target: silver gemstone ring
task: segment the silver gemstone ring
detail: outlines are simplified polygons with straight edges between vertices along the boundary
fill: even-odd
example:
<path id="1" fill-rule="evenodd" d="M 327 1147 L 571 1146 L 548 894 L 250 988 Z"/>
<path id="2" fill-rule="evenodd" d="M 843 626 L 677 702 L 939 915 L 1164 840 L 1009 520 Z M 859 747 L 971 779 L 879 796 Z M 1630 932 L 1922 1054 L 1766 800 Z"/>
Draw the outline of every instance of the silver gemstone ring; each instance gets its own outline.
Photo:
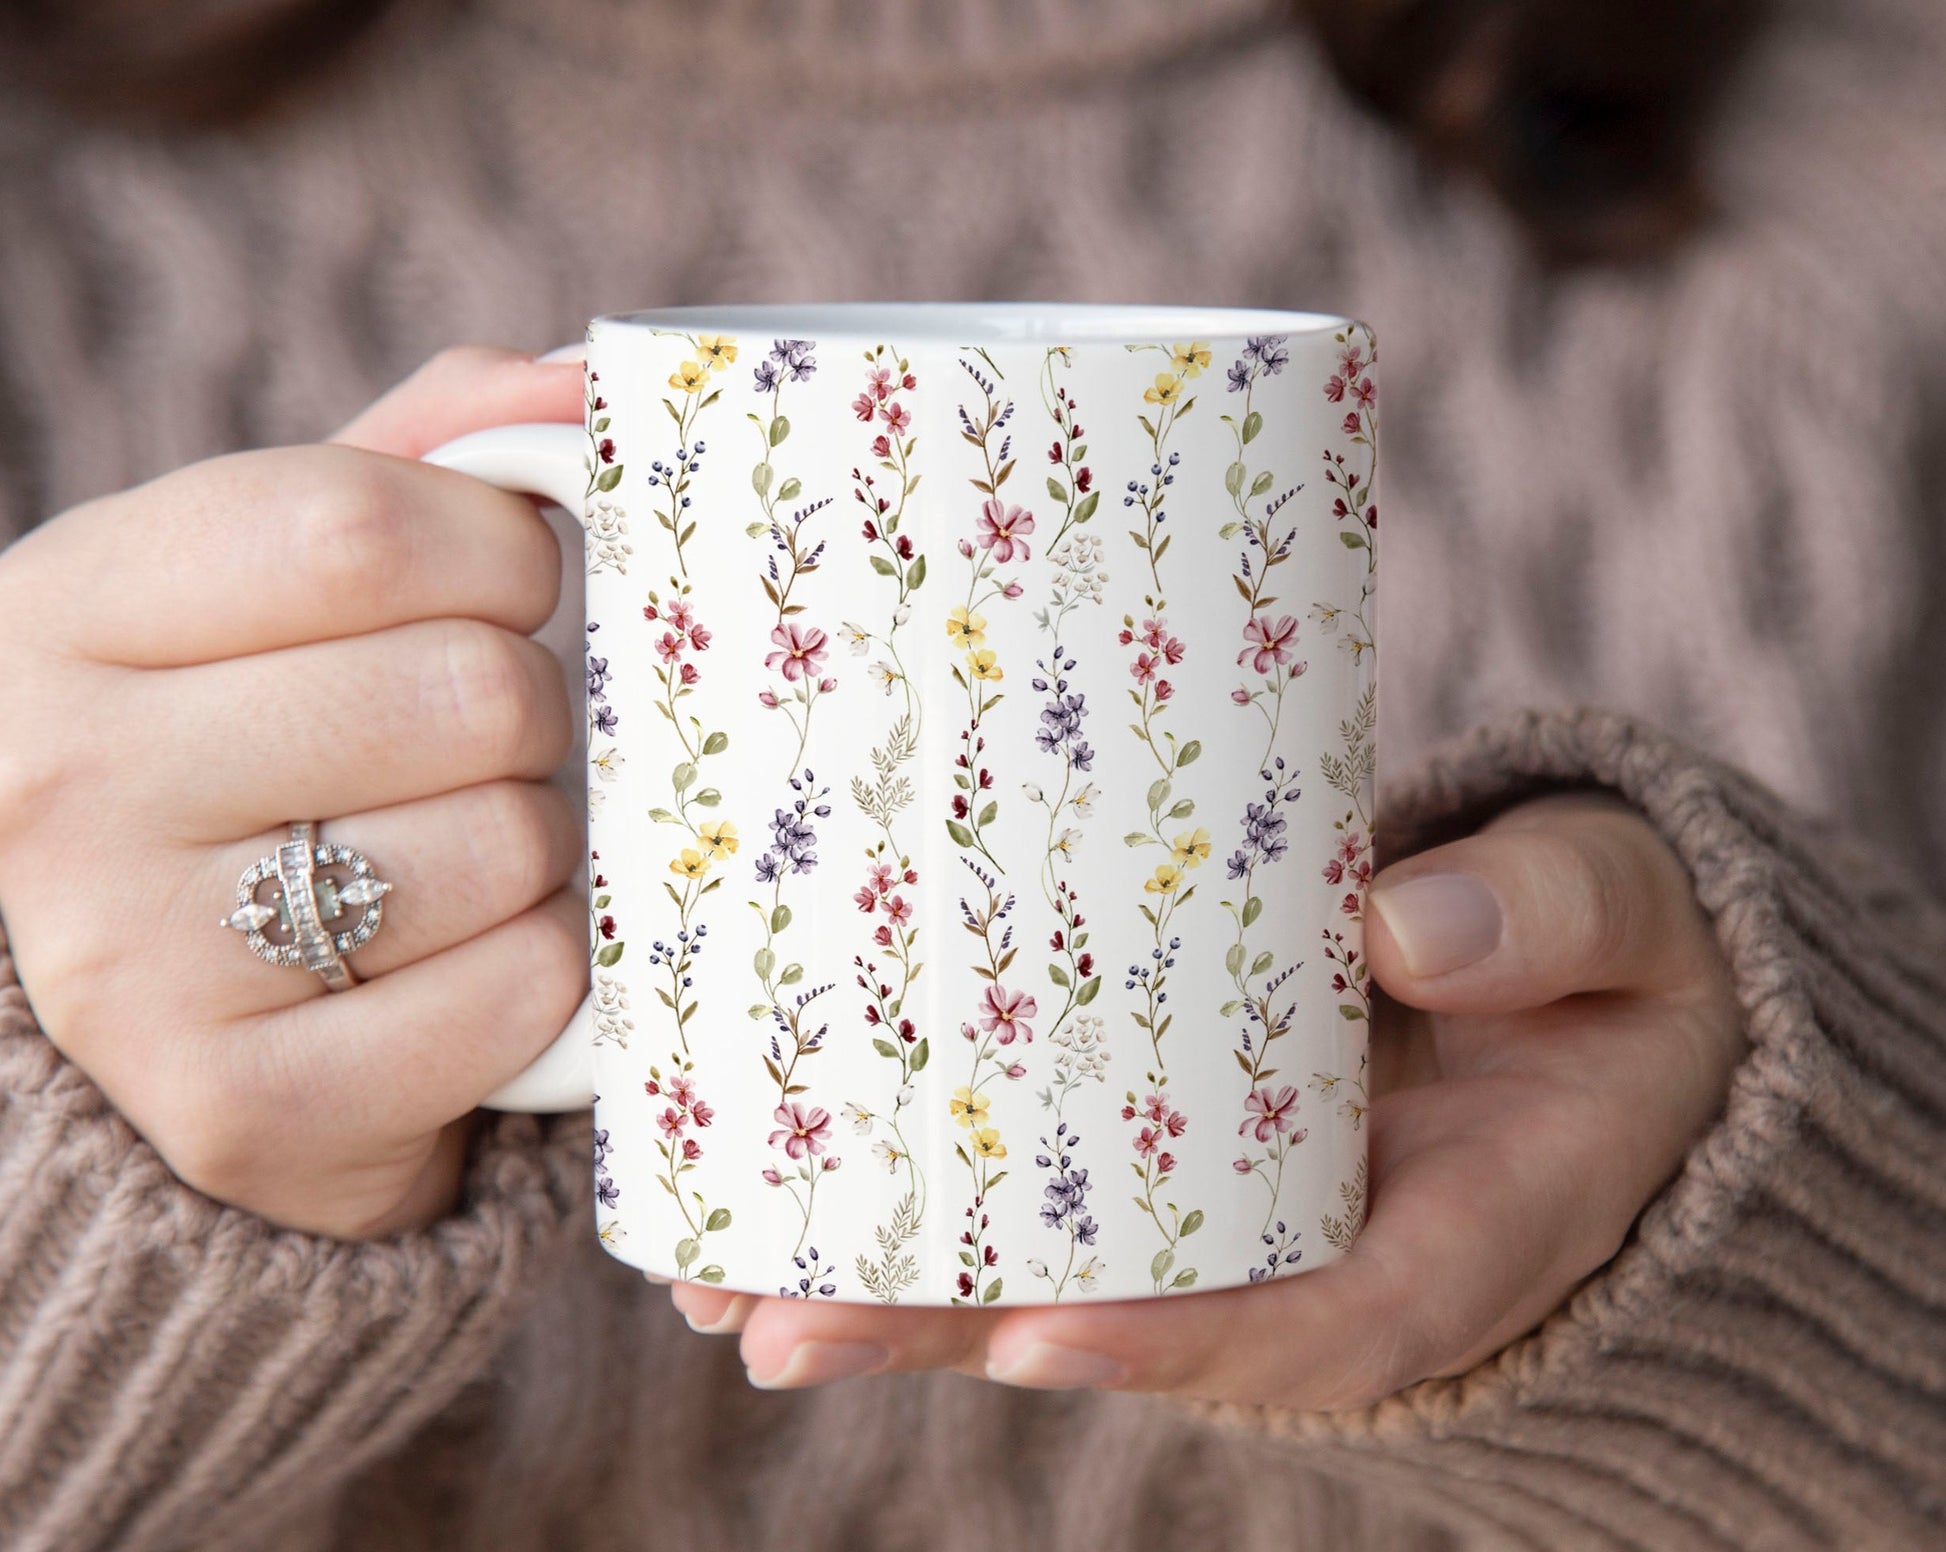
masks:
<path id="1" fill-rule="evenodd" d="M 371 863 L 353 848 L 319 842 L 313 822 L 292 822 L 289 840 L 245 870 L 238 880 L 235 909 L 218 924 L 244 932 L 250 951 L 271 964 L 316 971 L 332 992 L 349 989 L 360 981 L 343 958 L 374 936 L 382 920 L 382 898 L 394 886 L 377 878 Z"/>

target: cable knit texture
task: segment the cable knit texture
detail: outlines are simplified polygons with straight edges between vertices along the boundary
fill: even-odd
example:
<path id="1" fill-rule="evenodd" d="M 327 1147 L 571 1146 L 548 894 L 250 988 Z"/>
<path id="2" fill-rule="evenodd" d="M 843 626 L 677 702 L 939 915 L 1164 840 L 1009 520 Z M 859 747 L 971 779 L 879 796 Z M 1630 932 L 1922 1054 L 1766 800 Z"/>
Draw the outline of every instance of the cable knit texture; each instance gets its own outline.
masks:
<path id="1" fill-rule="evenodd" d="M 586 1118 L 495 1120 L 481 1138 L 462 1211 L 428 1232 L 357 1246 L 282 1232 L 185 1189 L 40 1033 L 7 964 L 0 983 L 0 1543 L 13 1552 L 344 1552 L 1076 1547 L 1774 1549 L 1935 1547 L 1946 1530 L 1946 845 L 1946 287 L 1946 14 L 1924 0 L 1779 0 L 1711 152 L 1721 220 L 1654 269 L 1541 276 L 1484 200 L 1431 182 L 1390 135 L 1346 105 L 1272 0 L 476 0 L 398 14 L 275 112 L 234 129 L 138 137 L 62 122 L 42 105 L 0 94 L 0 532 L 218 450 L 318 436 L 434 348 L 464 339 L 549 347 L 597 311 L 680 300 L 1035 296 L 1319 305 L 1368 317 L 1386 338 L 1388 414 L 1384 846 L 1400 856 L 1547 786 L 1601 785 L 1635 803 L 1683 858 L 1733 968 L 1752 1043 L 1725 1112 L 1616 1258 L 1543 1327 L 1473 1372 L 1340 1416 L 1004 1390 L 955 1375 L 872 1377 L 805 1394 L 753 1391 L 727 1342 L 692 1337 L 661 1294 L 600 1252 L 589 1226 Z"/>

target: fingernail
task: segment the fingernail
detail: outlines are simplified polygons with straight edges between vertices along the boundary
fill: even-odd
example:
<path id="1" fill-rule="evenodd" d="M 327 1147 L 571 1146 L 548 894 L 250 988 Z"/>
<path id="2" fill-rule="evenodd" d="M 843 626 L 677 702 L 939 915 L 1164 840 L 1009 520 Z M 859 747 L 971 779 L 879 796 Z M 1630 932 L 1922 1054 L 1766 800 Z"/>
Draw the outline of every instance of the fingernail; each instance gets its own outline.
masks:
<path id="1" fill-rule="evenodd" d="M 1416 977 L 1435 977 L 1477 962 L 1499 946 L 1503 924 L 1500 906 L 1492 891 L 1477 876 L 1436 872 L 1373 888 L 1369 901 L 1399 946 L 1409 972 Z"/>
<path id="2" fill-rule="evenodd" d="M 652 1271 L 644 1270 L 642 1274 L 647 1282 L 665 1285 L 671 1284 L 672 1279 L 665 1275 Z"/>
<path id="3" fill-rule="evenodd" d="M 746 1296 L 738 1295 L 732 1298 L 712 1324 L 702 1324 L 686 1312 L 684 1316 L 686 1322 L 694 1332 L 701 1334 L 723 1334 L 733 1332 L 740 1332 L 747 1318 L 749 1302 Z"/>
<path id="4" fill-rule="evenodd" d="M 587 348 L 585 340 L 557 347 L 533 358 L 537 364 L 552 364 L 575 363 L 585 361 Z"/>
<path id="5" fill-rule="evenodd" d="M 829 1383 L 865 1373 L 887 1362 L 890 1355 L 886 1349 L 873 1343 L 808 1341 L 794 1347 L 781 1370 L 762 1376 L 747 1370 L 748 1382 L 757 1388 L 770 1389 L 799 1388 Z"/>
<path id="6" fill-rule="evenodd" d="M 989 1360 L 986 1371 L 989 1379 L 1006 1384 L 1037 1388 L 1083 1388 L 1119 1382 L 1127 1378 L 1126 1366 L 1106 1355 L 1080 1351 L 1045 1342 L 1035 1342 L 1009 1364 L 1002 1366 Z"/>

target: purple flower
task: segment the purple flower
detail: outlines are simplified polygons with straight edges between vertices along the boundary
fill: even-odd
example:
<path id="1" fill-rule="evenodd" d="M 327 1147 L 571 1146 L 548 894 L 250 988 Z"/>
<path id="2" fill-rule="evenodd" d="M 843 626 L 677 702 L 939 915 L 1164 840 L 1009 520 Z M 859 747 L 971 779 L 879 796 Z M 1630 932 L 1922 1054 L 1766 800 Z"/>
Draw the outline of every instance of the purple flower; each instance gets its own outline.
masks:
<path id="1" fill-rule="evenodd" d="M 754 382 L 757 392 L 770 392 L 777 387 L 781 375 L 776 364 L 772 360 L 766 359 L 757 363 L 754 372 Z"/>
<path id="2" fill-rule="evenodd" d="M 1289 356 L 1286 347 L 1289 335 L 1267 335 L 1249 338 L 1246 342 L 1244 356 L 1246 360 L 1260 362 L 1267 374 L 1276 375 L 1288 364 Z"/>
<path id="3" fill-rule="evenodd" d="M 597 1175 L 595 1190 L 597 1199 L 602 1207 L 612 1208 L 618 1204 L 620 1194 L 619 1189 L 613 1179 L 605 1174 Z"/>
<path id="4" fill-rule="evenodd" d="M 597 731 L 607 736 L 614 736 L 618 726 L 618 716 L 613 707 L 603 703 L 595 713 L 594 724 Z"/>
<path id="5" fill-rule="evenodd" d="M 1243 391 L 1248 387 L 1251 381 L 1250 371 L 1245 361 L 1239 360 L 1232 365 L 1228 372 L 1228 391 L 1233 392 Z"/>
<path id="6" fill-rule="evenodd" d="M 598 698 L 602 696 L 608 676 L 609 663 L 607 658 L 590 656 L 586 659 L 587 691 L 590 698 Z"/>
<path id="7" fill-rule="evenodd" d="M 593 1136 L 593 1162 L 598 1169 L 612 1150 L 607 1129 L 597 1129 Z"/>

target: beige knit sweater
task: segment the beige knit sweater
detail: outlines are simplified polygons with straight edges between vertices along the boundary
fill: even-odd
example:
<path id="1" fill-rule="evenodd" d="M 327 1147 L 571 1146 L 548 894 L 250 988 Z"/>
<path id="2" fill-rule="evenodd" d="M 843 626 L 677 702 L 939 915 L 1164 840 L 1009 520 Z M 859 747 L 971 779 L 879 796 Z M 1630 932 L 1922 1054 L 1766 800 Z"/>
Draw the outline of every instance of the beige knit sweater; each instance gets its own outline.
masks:
<path id="1" fill-rule="evenodd" d="M 590 1229 L 587 1120 L 499 1118 L 486 1127 L 460 1212 L 423 1233 L 354 1245 L 284 1232 L 188 1191 L 38 1031 L 0 943 L 0 1547 L 20 1552 L 648 1549 L 1379 1548 L 1919 1548 L 1946 1544 L 1946 909 L 1946 136 L 1946 16 L 1927 0 L 1790 0 L 1779 5 L 1716 143 L 1723 221 L 1664 267 L 1544 280 L 1484 202 L 1430 182 L 1384 132 L 1352 111 L 1261 0 L 477 0 L 454 17 L 401 13 L 360 55 L 249 128 L 146 140 L 65 125 L 28 101 L 0 98 L 0 523 L 17 529 L 77 499 L 235 445 L 314 437 L 438 345 L 469 338 L 545 348 L 602 309 L 700 299 L 1037 296 L 1310 304 L 1357 312 L 1386 334 L 1390 423 L 1384 800 L 1394 855 L 1444 837 L 1540 786 L 1596 783 L 1635 802 L 1683 857 L 1732 967 L 1752 1043 L 1725 1112 L 1613 1262 L 1545 1325 L 1472 1373 L 1339 1416 L 1011 1391 L 955 1375 L 866 1378 L 808 1394 L 749 1389 L 730 1342 L 692 1336 L 658 1291 L 600 1253 Z"/>

